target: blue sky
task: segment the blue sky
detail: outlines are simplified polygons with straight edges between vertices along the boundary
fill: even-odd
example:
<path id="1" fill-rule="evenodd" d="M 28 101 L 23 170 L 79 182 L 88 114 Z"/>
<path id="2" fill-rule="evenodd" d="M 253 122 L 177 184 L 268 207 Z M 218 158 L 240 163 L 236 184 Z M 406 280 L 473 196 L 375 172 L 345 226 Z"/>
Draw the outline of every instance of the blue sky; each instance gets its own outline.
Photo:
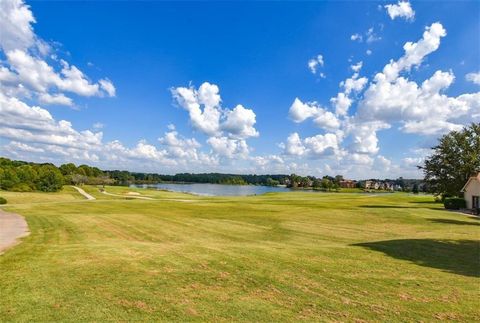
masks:
<path id="1" fill-rule="evenodd" d="M 214 171 L 240 173 L 298 173 L 318 176 L 341 174 L 353 178 L 376 177 L 420 177 L 416 165 L 421 163 L 438 136 L 480 119 L 480 2 L 262 2 L 29 2 L 2 0 L 3 12 L 0 16 L 0 30 L 6 30 L 0 41 L 1 92 L 0 154 L 8 157 L 39 161 L 87 163 L 101 167 L 165 173 Z M 350 101 L 347 108 L 332 100 L 340 93 Z M 395 71 L 390 75 L 385 68 L 392 60 Z M 409 54 L 403 45 L 408 42 L 415 44 Z M 35 117 L 44 111 L 51 116 Z"/>

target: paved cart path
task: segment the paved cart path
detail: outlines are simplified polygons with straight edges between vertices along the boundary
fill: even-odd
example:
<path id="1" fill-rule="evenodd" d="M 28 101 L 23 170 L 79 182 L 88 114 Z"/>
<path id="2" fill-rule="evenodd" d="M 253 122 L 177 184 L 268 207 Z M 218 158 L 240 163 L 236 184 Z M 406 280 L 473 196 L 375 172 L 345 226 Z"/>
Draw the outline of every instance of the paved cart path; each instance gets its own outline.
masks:
<path id="1" fill-rule="evenodd" d="M 30 234 L 27 223 L 23 217 L 17 214 L 4 211 L 0 207 L 0 255 L 7 249 L 19 243 L 20 243 L 19 239 L 26 236 Z"/>
<path id="2" fill-rule="evenodd" d="M 71 186 L 75 189 L 88 200 L 95 200 L 96 198 L 91 195 L 87 193 L 82 189 L 76 186 Z"/>

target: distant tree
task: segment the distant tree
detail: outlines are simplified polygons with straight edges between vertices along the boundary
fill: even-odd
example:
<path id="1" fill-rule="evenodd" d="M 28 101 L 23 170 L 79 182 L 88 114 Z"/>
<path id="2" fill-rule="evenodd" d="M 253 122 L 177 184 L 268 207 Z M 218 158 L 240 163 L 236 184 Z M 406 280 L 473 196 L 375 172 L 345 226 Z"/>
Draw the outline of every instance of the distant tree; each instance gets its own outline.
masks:
<path id="1" fill-rule="evenodd" d="M 59 167 L 59 168 L 63 175 L 71 175 L 76 173 L 77 169 L 77 167 L 72 163 L 67 163 L 69 164 L 64 164 Z"/>
<path id="2" fill-rule="evenodd" d="M 344 180 L 344 179 L 343 175 L 336 175 L 335 178 L 334 182 L 337 184 L 341 183 L 340 182 Z"/>
<path id="3" fill-rule="evenodd" d="M 82 168 L 78 167 L 75 171 L 75 174 L 83 175 L 84 176 L 88 176 L 86 172 L 84 167 Z"/>
<path id="4" fill-rule="evenodd" d="M 412 191 L 413 194 L 419 194 L 419 189 L 418 184 L 415 183 L 413 186 Z"/>
<path id="5" fill-rule="evenodd" d="M 50 165 L 41 165 L 38 170 L 38 180 L 36 184 L 36 188 L 41 191 L 50 192 L 58 191 L 62 188 L 64 180 L 63 176 L 59 169 L 54 166 Z"/>
<path id="6" fill-rule="evenodd" d="M 480 123 L 474 123 L 460 131 L 453 131 L 440 138 L 437 146 L 433 147 L 433 154 L 426 159 L 423 165 L 418 167 L 424 171 L 424 179 L 430 192 L 436 195 L 449 196 L 460 196 L 461 189 L 469 177 L 480 171 Z"/>
<path id="7" fill-rule="evenodd" d="M 300 182 L 300 186 L 303 187 L 310 187 L 311 183 L 310 179 L 307 177 L 302 177 Z"/>
<path id="8" fill-rule="evenodd" d="M 92 167 L 91 167 L 87 165 L 80 165 L 78 168 L 78 170 L 83 170 L 84 175 L 89 176 L 87 177 L 94 176 L 94 173 Z"/>
<path id="9" fill-rule="evenodd" d="M 239 176 L 230 176 L 220 179 L 219 182 L 220 184 L 237 185 L 246 185 L 247 183 Z"/>
<path id="10" fill-rule="evenodd" d="M 301 180 L 301 177 L 295 174 L 291 174 L 290 177 L 290 183 L 289 187 L 296 188 L 298 187 Z"/>
<path id="11" fill-rule="evenodd" d="M 275 186 L 279 185 L 279 181 L 277 180 L 275 180 L 270 177 L 268 178 L 267 179 L 265 184 L 268 186 Z"/>
<path id="12" fill-rule="evenodd" d="M 131 174 L 129 172 L 125 171 L 120 171 L 114 175 L 117 177 L 114 177 L 120 185 L 126 185 L 130 184 L 133 180 L 133 178 Z"/>
<path id="13" fill-rule="evenodd" d="M 0 175 L 1 175 L 0 180 L 0 188 L 5 190 L 9 190 L 15 185 L 19 183 L 19 179 L 16 173 L 15 168 L 11 167 L 6 167 Z"/>
<path id="14" fill-rule="evenodd" d="M 330 191 L 332 187 L 332 183 L 327 177 L 323 177 L 325 178 L 322 178 L 321 183 L 321 187 L 325 190 Z"/>
<path id="15" fill-rule="evenodd" d="M 23 165 L 21 166 L 16 168 L 16 172 L 19 179 L 19 181 L 29 184 L 33 184 L 36 180 L 38 176 L 37 171 L 30 165 Z"/>
<path id="16" fill-rule="evenodd" d="M 99 168 L 95 167 L 91 167 L 91 176 L 96 177 L 100 177 L 104 174 L 103 173 Z"/>
<path id="17" fill-rule="evenodd" d="M 20 166 L 15 169 L 19 180 L 19 183 L 12 187 L 13 190 L 20 191 L 31 191 L 35 189 L 35 184 L 38 179 L 38 175 L 37 171 L 34 166 L 28 165 L 24 165 Z"/>
<path id="18" fill-rule="evenodd" d="M 420 190 L 425 193 L 428 192 L 428 188 L 426 184 L 422 184 L 420 187 Z"/>
<path id="19" fill-rule="evenodd" d="M 82 185 L 87 183 L 88 181 L 88 177 L 84 175 L 76 174 L 74 174 L 70 176 L 70 181 L 71 179 L 72 184 L 77 185 Z"/>
<path id="20" fill-rule="evenodd" d="M 396 180 L 397 186 L 398 184 L 401 188 L 402 191 L 405 187 L 405 182 L 403 178 L 404 177 L 400 177 Z"/>

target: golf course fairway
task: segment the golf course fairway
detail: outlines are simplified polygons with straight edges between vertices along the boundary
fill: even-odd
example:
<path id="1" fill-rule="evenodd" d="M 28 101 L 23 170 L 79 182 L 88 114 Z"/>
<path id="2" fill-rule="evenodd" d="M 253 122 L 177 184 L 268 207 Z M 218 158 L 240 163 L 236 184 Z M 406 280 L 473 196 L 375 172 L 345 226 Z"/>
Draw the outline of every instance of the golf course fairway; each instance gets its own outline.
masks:
<path id="1" fill-rule="evenodd" d="M 70 186 L 57 193 L 26 193 L 0 192 L 9 201 L 4 210 L 25 216 L 31 234 L 0 256 L 0 321 L 217 321 L 342 321 L 349 322 L 380 321 L 389 322 L 454 320 L 471 322 L 480 320 L 479 302 L 480 292 L 480 220 L 469 215 L 447 211 L 430 196 L 401 193 L 382 194 L 290 192 L 244 197 L 203 197 L 178 193 L 107 186 L 108 196 L 92 186 L 81 187 L 97 199 L 88 200 Z M 152 200 L 134 198 L 140 194 Z"/>

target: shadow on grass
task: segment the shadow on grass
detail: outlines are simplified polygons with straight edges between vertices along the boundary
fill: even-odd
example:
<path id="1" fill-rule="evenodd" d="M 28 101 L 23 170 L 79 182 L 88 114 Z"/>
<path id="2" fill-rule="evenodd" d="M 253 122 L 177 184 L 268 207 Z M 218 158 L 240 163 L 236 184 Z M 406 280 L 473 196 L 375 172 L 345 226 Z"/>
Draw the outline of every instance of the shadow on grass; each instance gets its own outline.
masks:
<path id="1" fill-rule="evenodd" d="M 352 246 L 360 246 L 372 250 L 382 252 L 391 257 L 409 261 L 421 266 L 436 268 L 448 272 L 466 276 L 480 277 L 480 242 L 473 240 L 445 240 L 423 239 L 406 239 L 402 240 L 392 240 L 355 244 Z"/>
<path id="2" fill-rule="evenodd" d="M 389 205 L 361 205 L 358 207 L 365 208 L 376 208 L 380 209 L 389 208 L 416 208 L 413 206 L 407 206 Z"/>
<path id="3" fill-rule="evenodd" d="M 458 225 L 467 225 L 476 226 L 480 226 L 480 223 L 474 222 L 463 221 L 448 219 L 429 218 L 428 220 L 435 223 L 453 224 Z M 480 258 L 480 255 L 479 256 Z"/>
<path id="4" fill-rule="evenodd" d="M 362 208 L 381 209 L 413 209 L 411 210 L 420 209 L 427 209 L 437 211 L 449 211 L 442 207 L 434 207 L 416 206 L 412 205 L 412 206 L 391 205 L 361 205 L 358 207 Z"/>
<path id="5" fill-rule="evenodd" d="M 444 206 L 443 205 L 443 203 L 436 202 L 433 200 L 429 201 L 412 201 L 408 203 L 419 204 L 436 204 Z"/>

